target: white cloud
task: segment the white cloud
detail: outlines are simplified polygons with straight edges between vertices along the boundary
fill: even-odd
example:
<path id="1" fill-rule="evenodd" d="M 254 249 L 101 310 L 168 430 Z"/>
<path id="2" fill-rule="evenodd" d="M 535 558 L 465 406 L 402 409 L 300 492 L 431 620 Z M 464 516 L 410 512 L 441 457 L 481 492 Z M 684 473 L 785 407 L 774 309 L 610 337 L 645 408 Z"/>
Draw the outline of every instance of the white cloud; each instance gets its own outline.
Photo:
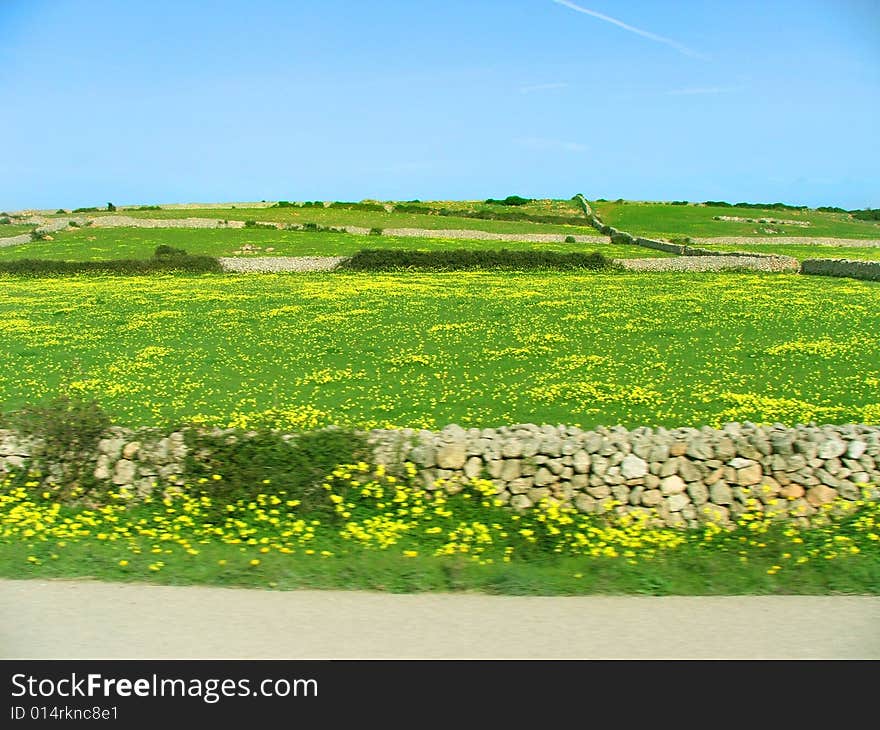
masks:
<path id="1" fill-rule="evenodd" d="M 582 7 L 568 0 L 552 0 L 557 3 L 577 12 L 589 15 L 622 28 L 628 31 L 660 43 L 666 44 L 684 54 L 690 56 L 704 59 L 705 57 L 697 52 L 673 40 L 638 28 L 627 24 L 615 18 L 608 16 L 596 11 Z"/>

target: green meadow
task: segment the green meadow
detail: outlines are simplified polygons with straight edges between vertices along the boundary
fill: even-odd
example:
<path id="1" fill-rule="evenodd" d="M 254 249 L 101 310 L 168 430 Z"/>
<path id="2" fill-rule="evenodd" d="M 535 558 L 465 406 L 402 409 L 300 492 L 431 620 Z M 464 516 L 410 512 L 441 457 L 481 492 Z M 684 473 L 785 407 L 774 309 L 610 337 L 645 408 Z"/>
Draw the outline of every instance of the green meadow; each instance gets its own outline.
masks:
<path id="1" fill-rule="evenodd" d="M 657 257 L 666 254 L 637 246 L 612 244 L 606 239 L 601 242 L 581 243 L 478 240 L 386 236 L 248 228 L 199 229 L 191 228 L 97 228 L 88 227 L 57 232 L 51 241 L 37 241 L 0 249 L 0 262 L 25 258 L 79 261 L 117 259 L 145 259 L 152 256 L 157 246 L 164 244 L 185 250 L 191 254 L 218 256 L 240 255 L 243 245 L 258 248 L 254 253 L 261 256 L 347 256 L 365 248 L 433 250 L 446 249 L 478 249 L 543 250 L 561 252 L 588 252 L 598 251 L 611 258 Z"/>
<path id="2" fill-rule="evenodd" d="M 791 236 L 826 238 L 880 239 L 880 222 L 855 220 L 845 213 L 829 213 L 812 210 L 768 210 L 697 205 L 672 205 L 668 203 L 627 202 L 590 202 L 603 222 L 620 230 L 638 235 L 670 238 L 674 237 Z M 810 226 L 767 224 L 714 220 L 714 215 L 753 219 L 768 218 L 810 223 Z M 775 234 L 766 233 L 767 227 L 780 232 Z"/>

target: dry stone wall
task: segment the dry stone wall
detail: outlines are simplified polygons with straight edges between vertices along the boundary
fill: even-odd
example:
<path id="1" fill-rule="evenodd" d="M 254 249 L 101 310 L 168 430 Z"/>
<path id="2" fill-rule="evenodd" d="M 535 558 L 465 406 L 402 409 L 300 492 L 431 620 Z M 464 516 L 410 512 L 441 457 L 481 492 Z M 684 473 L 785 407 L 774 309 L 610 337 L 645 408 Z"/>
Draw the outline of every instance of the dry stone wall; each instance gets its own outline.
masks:
<path id="1" fill-rule="evenodd" d="M 692 529 L 708 522 L 731 524 L 753 500 L 755 507 L 775 517 L 795 520 L 806 526 L 823 506 L 838 500 L 880 499 L 880 427 L 861 425 L 801 425 L 794 427 L 731 423 L 721 428 L 598 428 L 586 431 L 573 426 L 524 424 L 482 429 L 450 425 L 440 431 L 376 430 L 367 434 L 375 462 L 396 471 L 407 461 L 416 465 L 419 483 L 429 490 L 459 491 L 470 479 L 490 479 L 498 500 L 514 510 L 528 510 L 548 498 L 571 506 L 586 514 L 643 515 L 651 524 Z M 184 432 L 134 431 L 116 428 L 107 432 L 90 453 L 80 456 L 81 463 L 99 482 L 141 496 L 185 483 L 185 465 L 188 449 Z M 0 431 L 0 475 L 36 467 L 40 444 L 11 431 Z M 43 486 L 50 489 L 63 486 L 69 463 L 39 464 Z"/>
<path id="2" fill-rule="evenodd" d="M 730 423 L 721 428 L 601 428 L 585 431 L 575 427 L 527 424 L 491 429 L 465 429 L 452 424 L 439 432 L 377 431 L 371 433 L 377 460 L 392 467 L 406 459 L 417 465 L 425 488 L 458 486 L 465 480 L 480 477 L 492 480 L 499 500 L 518 510 L 528 509 L 547 497 L 569 504 L 586 513 L 641 513 L 655 523 L 675 527 L 696 527 L 705 522 L 729 523 L 744 511 L 749 497 L 758 499 L 759 509 L 775 515 L 807 521 L 824 505 L 837 499 L 854 500 L 880 497 L 880 427 L 857 425 L 761 426 L 748 423 Z"/>

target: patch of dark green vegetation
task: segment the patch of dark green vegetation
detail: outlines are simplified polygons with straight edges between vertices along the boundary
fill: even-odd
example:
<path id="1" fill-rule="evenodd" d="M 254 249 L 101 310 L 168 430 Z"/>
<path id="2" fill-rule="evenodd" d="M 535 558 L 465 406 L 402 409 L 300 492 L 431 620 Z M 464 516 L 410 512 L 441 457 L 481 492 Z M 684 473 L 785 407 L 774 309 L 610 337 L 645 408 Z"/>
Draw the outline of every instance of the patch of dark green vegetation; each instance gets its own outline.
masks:
<path id="1" fill-rule="evenodd" d="M 339 269 L 362 271 L 388 271 L 406 269 L 435 270 L 440 271 L 494 269 L 525 270 L 556 269 L 576 269 L 599 270 L 612 269 L 614 265 L 611 260 L 599 253 L 566 253 L 547 251 L 517 250 L 502 249 L 498 250 L 469 250 L 465 249 L 428 251 L 380 249 L 364 249 L 341 263 Z"/>
<path id="2" fill-rule="evenodd" d="M 4 274 L 26 277 L 43 277 L 66 276 L 85 274 L 145 275 L 176 272 L 193 274 L 222 272 L 222 268 L 217 258 L 203 255 L 190 255 L 184 250 L 165 245 L 159 245 L 151 259 L 121 259 L 98 261 L 58 261 L 29 258 L 0 262 L 0 275 Z"/>

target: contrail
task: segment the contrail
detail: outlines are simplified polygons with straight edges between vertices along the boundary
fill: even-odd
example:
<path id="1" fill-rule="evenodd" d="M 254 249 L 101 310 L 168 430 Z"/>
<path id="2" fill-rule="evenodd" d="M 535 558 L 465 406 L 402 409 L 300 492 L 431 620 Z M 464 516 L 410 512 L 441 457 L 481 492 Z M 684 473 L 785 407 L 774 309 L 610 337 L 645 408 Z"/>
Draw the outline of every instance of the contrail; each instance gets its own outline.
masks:
<path id="1" fill-rule="evenodd" d="M 590 9 L 584 8 L 568 0 L 553 0 L 553 2 L 564 6 L 581 13 L 589 15 L 618 26 L 628 31 L 658 42 L 668 45 L 686 55 L 699 58 L 706 58 L 700 54 L 675 41 L 641 29 L 629 25 L 619 20 Z"/>

